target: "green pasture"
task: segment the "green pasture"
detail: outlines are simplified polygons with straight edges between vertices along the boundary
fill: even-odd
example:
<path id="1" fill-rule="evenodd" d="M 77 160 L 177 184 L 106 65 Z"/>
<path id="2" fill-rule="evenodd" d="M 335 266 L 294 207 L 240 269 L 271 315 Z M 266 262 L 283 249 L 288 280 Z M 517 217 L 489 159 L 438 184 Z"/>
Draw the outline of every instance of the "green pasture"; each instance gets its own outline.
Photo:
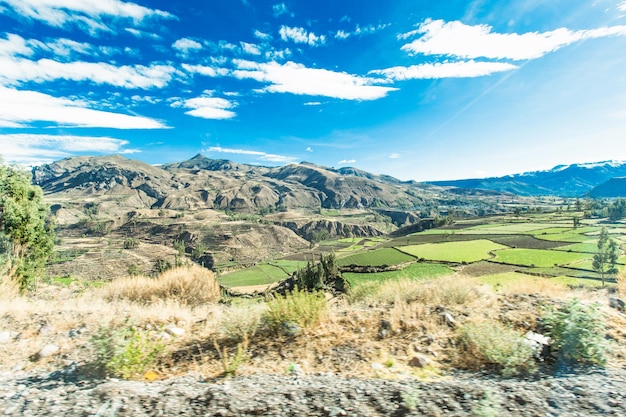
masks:
<path id="1" fill-rule="evenodd" d="M 587 253 L 597 253 L 597 242 L 593 241 L 594 242 L 589 242 L 579 243 L 556 247 L 555 250 L 564 251 L 578 252 Z"/>
<path id="2" fill-rule="evenodd" d="M 485 239 L 477 240 L 437 243 L 429 243 L 420 245 L 402 246 L 400 250 L 411 255 L 416 257 L 434 261 L 440 261 L 458 263 L 464 262 L 469 263 L 491 258 L 492 256 L 490 252 L 504 250 L 507 246 L 501 245 Z"/>
<path id="3" fill-rule="evenodd" d="M 543 284 L 556 284 L 564 287 L 581 286 L 598 287 L 602 285 L 601 281 L 594 279 L 577 278 L 563 275 L 549 278 L 529 275 L 517 272 L 504 273 L 489 275 L 478 278 L 481 283 L 492 286 L 497 289 L 503 288 L 504 289 L 525 283 L 531 285 L 535 285 L 539 290 Z"/>
<path id="4" fill-rule="evenodd" d="M 341 266 L 349 265 L 368 266 L 381 266 L 386 265 L 390 266 L 412 261 L 416 258 L 412 256 L 393 248 L 382 248 L 380 249 L 357 253 L 337 260 L 337 263 Z"/>
<path id="5" fill-rule="evenodd" d="M 379 282 L 402 279 L 423 279 L 434 278 L 454 274 L 453 270 L 446 266 L 441 264 L 419 263 L 414 263 L 401 270 L 370 273 L 343 273 L 343 277 L 347 279 L 353 286 L 372 281 Z"/>
<path id="6" fill-rule="evenodd" d="M 264 264 L 222 275 L 218 280 L 223 285 L 231 287 L 240 286 L 246 286 L 270 284 L 285 279 L 289 276 L 284 270 L 279 267 L 267 264 Z"/>
<path id="7" fill-rule="evenodd" d="M 582 253 L 551 250 L 516 248 L 503 250 L 497 251 L 495 257 L 492 261 L 501 263 L 519 265 L 541 267 L 550 267 L 556 265 L 567 265 L 585 259 L 589 259 L 591 255 Z"/>
<path id="8" fill-rule="evenodd" d="M 598 229 L 594 227 L 582 227 L 584 228 L 573 229 L 559 233 L 535 233 L 534 236 L 539 239 L 545 240 L 578 243 L 585 242 L 593 238 L 585 234 L 593 232 Z"/>
<path id="9" fill-rule="evenodd" d="M 286 273 L 290 274 L 294 272 L 298 269 L 303 268 L 307 265 L 307 261 L 290 260 L 286 260 L 274 260 L 268 263 L 268 265 L 275 266 L 283 269 Z M 311 260 L 319 260 L 314 258 Z"/>

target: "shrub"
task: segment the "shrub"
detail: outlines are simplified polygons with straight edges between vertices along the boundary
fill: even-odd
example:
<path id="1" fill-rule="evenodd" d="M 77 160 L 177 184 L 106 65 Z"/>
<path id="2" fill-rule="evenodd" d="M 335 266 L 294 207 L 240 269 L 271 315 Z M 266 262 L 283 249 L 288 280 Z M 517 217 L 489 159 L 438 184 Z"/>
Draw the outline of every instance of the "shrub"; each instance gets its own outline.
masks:
<path id="1" fill-rule="evenodd" d="M 254 336 L 260 326 L 266 310 L 266 305 L 257 303 L 246 303 L 243 305 L 231 306 L 227 312 L 225 317 L 221 323 L 221 331 L 224 336 L 230 339 L 240 341 L 246 337 L 250 337 Z"/>
<path id="2" fill-rule="evenodd" d="M 171 269 L 154 278 L 150 278 L 143 276 L 118 279 L 109 284 L 105 290 L 107 299 L 125 299 L 144 304 L 148 304 L 160 300 L 170 300 L 192 307 L 218 301 L 220 297 L 220 288 L 213 272 L 196 265 Z"/>
<path id="3" fill-rule="evenodd" d="M 493 367 L 504 376 L 509 376 L 533 370 L 535 366 L 533 349 L 518 332 L 505 326 L 498 322 L 479 322 L 465 324 L 460 330 L 460 341 L 463 352 L 461 365 L 471 368 L 479 368 L 484 366 Z"/>
<path id="4" fill-rule="evenodd" d="M 160 342 L 151 339 L 149 335 L 134 328 L 112 329 L 103 327 L 92 337 L 91 342 L 95 350 L 96 356 L 95 366 L 98 373 L 104 376 L 112 376 L 130 379 L 142 374 L 148 367 L 152 365 L 164 349 L 164 345 Z"/>
<path id="5" fill-rule="evenodd" d="M 617 290 L 622 296 L 626 296 L 626 269 L 621 269 L 616 278 L 617 286 Z"/>
<path id="6" fill-rule="evenodd" d="M 124 241 L 123 245 L 124 249 L 129 249 L 127 250 L 133 249 L 137 247 L 139 242 L 138 241 L 136 238 L 126 238 Z"/>
<path id="7" fill-rule="evenodd" d="M 324 293 L 320 292 L 312 292 L 302 291 L 297 288 L 283 297 L 279 295 L 275 298 L 267 303 L 268 310 L 265 315 L 267 322 L 272 329 L 277 332 L 289 324 L 294 323 L 303 328 L 308 328 L 320 322 L 327 312 L 327 303 Z"/>
<path id="8" fill-rule="evenodd" d="M 215 349 L 216 349 L 222 363 L 223 375 L 227 377 L 235 376 L 241 366 L 249 361 L 250 357 L 248 353 L 248 337 L 244 334 L 243 340 L 237 344 L 235 353 L 231 356 L 228 352 L 227 348 L 220 349 L 220 346 L 216 340 L 213 341 Z"/>
<path id="9" fill-rule="evenodd" d="M 604 365 L 606 361 L 607 346 L 604 339 L 606 332 L 604 321 L 597 304 L 585 305 L 575 299 L 559 310 L 553 311 L 542 318 L 548 335 L 552 340 L 552 348 L 556 353 L 559 361 L 571 364 L 575 363 Z"/>

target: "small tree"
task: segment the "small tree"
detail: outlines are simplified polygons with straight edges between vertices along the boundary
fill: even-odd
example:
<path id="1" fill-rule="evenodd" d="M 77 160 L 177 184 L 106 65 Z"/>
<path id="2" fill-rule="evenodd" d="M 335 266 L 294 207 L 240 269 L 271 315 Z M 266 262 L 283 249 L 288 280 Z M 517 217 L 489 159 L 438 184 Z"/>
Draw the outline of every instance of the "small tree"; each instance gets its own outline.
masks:
<path id="1" fill-rule="evenodd" d="M 51 224 L 46 222 L 49 212 L 49 208 L 43 201 L 43 194 L 41 188 L 31 185 L 31 178 L 29 173 L 20 169 L 6 166 L 0 160 L 0 255 L 4 253 L 13 266 L 10 273 L 17 281 L 22 291 L 31 286 L 36 278 L 41 275 L 46 263 L 53 253 L 54 241 L 54 235 Z"/>
<path id="2" fill-rule="evenodd" d="M 616 274 L 618 271 L 616 265 L 619 254 L 619 249 L 617 243 L 609 237 L 608 231 L 603 227 L 597 244 L 598 250 L 596 254 L 594 255 L 592 265 L 593 269 L 601 275 L 602 283 L 603 287 L 605 284 L 605 276 L 608 274 Z"/>

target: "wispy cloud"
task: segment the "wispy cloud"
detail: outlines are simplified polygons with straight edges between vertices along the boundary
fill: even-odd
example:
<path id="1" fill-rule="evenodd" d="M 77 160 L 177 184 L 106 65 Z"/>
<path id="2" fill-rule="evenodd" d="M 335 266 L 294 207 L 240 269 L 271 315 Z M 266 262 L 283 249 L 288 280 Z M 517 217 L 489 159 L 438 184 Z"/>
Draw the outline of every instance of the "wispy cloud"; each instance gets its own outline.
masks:
<path id="1" fill-rule="evenodd" d="M 378 25 L 368 25 L 364 26 L 356 25 L 356 28 L 352 31 L 348 31 L 340 30 L 335 33 L 334 37 L 341 40 L 350 38 L 351 37 L 360 37 L 373 34 L 387 28 L 391 24 L 380 24 Z"/>
<path id="2" fill-rule="evenodd" d="M 218 146 L 213 146 L 204 150 L 203 153 L 223 153 L 243 155 L 253 156 L 260 157 L 257 159 L 264 161 L 280 163 L 290 163 L 295 162 L 297 158 L 275 154 L 267 153 L 259 151 L 240 149 L 227 148 L 223 148 Z"/>
<path id="3" fill-rule="evenodd" d="M 352 164 L 356 163 L 356 160 L 354 159 L 346 159 L 339 161 L 338 164 L 341 165 Z"/>
<path id="4" fill-rule="evenodd" d="M 168 127 L 156 120 L 139 116 L 135 116 L 92 109 L 87 103 L 75 100 L 54 97 L 40 92 L 19 90 L 0 85 L 0 126 L 9 127 L 24 127 L 33 122 L 47 122 L 57 125 L 80 127 L 101 127 L 121 129 L 162 129 Z"/>
<path id="5" fill-rule="evenodd" d="M 295 43 L 303 44 L 307 44 L 311 46 L 318 46 L 322 45 L 326 43 L 326 39 L 325 35 L 319 35 L 319 36 L 312 32 L 310 32 L 303 28 L 299 27 L 289 27 L 282 25 L 279 31 L 280 36 L 283 41 L 291 41 Z"/>
<path id="6" fill-rule="evenodd" d="M 259 63 L 250 61 L 236 60 L 234 62 L 238 69 L 233 71 L 232 75 L 239 79 L 253 79 L 270 85 L 260 90 L 264 92 L 281 93 L 288 93 L 300 95 L 322 96 L 350 100 L 372 100 L 384 97 L 390 92 L 396 90 L 395 88 L 372 85 L 375 80 L 357 76 L 342 72 L 334 72 L 329 70 L 308 68 L 303 65 L 292 62 L 281 64 L 275 62 L 265 63 Z"/>
<path id="7" fill-rule="evenodd" d="M 256 30 L 253 32 L 253 36 L 258 39 L 264 41 L 268 41 L 272 40 L 272 36 L 269 34 L 260 31 L 260 30 Z"/>
<path id="8" fill-rule="evenodd" d="M 79 62 L 61 62 L 46 58 L 35 61 L 16 57 L 7 57 L 0 56 L 0 83 L 7 85 L 20 85 L 27 82 L 42 83 L 61 79 L 74 81 L 89 82 L 97 84 L 106 84 L 117 87 L 146 89 L 155 88 L 162 88 L 170 82 L 177 70 L 171 65 L 157 65 L 145 66 L 141 65 L 129 66 L 115 66 L 107 63 Z"/>
<path id="9" fill-rule="evenodd" d="M 236 113 L 228 109 L 236 108 L 236 103 L 226 99 L 212 96 L 212 92 L 207 91 L 205 94 L 199 97 L 190 99 L 174 101 L 171 105 L 173 107 L 179 107 L 191 109 L 184 114 L 196 117 L 208 119 L 229 119 L 235 117 Z"/>
<path id="10" fill-rule="evenodd" d="M 393 153 L 389 155 L 389 158 L 392 159 L 397 159 L 401 158 L 401 155 L 398 153 Z"/>
<path id="11" fill-rule="evenodd" d="M 622 11 L 626 11 L 626 1 L 623 1 L 617 6 L 618 10 Z"/>
<path id="12" fill-rule="evenodd" d="M 2 158 L 7 162 L 21 165 L 32 166 L 38 165 L 74 155 L 78 153 L 104 153 L 108 154 L 115 153 L 127 154 L 141 152 L 136 149 L 124 149 L 130 143 L 125 140 L 108 137 L 92 137 L 88 136 L 21 134 L 0 134 L 0 146 Z"/>
<path id="13" fill-rule="evenodd" d="M 280 3 L 272 6 L 274 16 L 277 17 L 290 13 L 288 8 L 286 4 L 284 3 Z"/>
<path id="14" fill-rule="evenodd" d="M 262 54 L 261 50 L 259 46 L 255 44 L 245 42 L 241 42 L 240 44 L 242 49 L 244 53 L 251 55 L 260 55 Z"/>
<path id="15" fill-rule="evenodd" d="M 82 1 L 54 0 L 1 0 L 8 7 L 0 8 L 0 11 L 20 19 L 36 20 L 54 27 L 64 27 L 71 23 L 87 29 L 92 33 L 103 31 L 112 31 L 111 27 L 107 25 L 105 19 L 120 19 L 129 20 L 135 24 L 139 24 L 147 18 L 159 18 L 170 19 L 175 17 L 167 12 L 148 8 L 134 3 L 117 0 L 99 0 L 94 2 Z"/>
<path id="16" fill-rule="evenodd" d="M 495 62 L 478 62 L 471 60 L 470 61 L 452 62 L 429 64 L 421 64 L 407 67 L 399 66 L 381 70 L 374 70 L 370 72 L 372 74 L 381 75 L 391 80 L 398 81 L 413 79 L 429 79 L 452 78 L 470 78 L 490 75 L 494 73 L 510 71 L 518 68 L 517 66 L 509 63 Z"/>
<path id="17" fill-rule="evenodd" d="M 402 49 L 412 54 L 456 56 L 463 58 L 478 58 L 523 60 L 534 59 L 581 40 L 614 36 L 626 36 L 626 26 L 612 26 L 589 30 L 572 31 L 566 28 L 562 28 L 546 32 L 528 32 L 523 34 L 511 33 L 506 34 L 493 32 L 490 25 L 467 25 L 459 21 L 446 22 L 442 20 L 426 20 L 415 30 L 399 36 L 400 39 L 407 39 L 416 35 L 423 35 L 419 38 L 402 46 Z"/>

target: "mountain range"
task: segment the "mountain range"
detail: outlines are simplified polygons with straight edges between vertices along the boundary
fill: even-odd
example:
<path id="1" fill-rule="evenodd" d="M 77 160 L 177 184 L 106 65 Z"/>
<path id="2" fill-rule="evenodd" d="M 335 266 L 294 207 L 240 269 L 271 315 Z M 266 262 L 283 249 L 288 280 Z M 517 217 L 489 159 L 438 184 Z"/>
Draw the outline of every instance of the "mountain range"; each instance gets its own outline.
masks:
<path id="1" fill-rule="evenodd" d="M 618 161 L 601 161 L 603 162 L 560 165 L 549 170 L 537 171 L 505 176 L 476 179 L 467 179 L 443 181 L 430 181 L 429 184 L 447 187 L 455 187 L 467 189 L 480 189 L 514 193 L 521 196 L 544 196 L 549 195 L 565 197 L 584 197 L 588 192 L 590 196 L 601 197 L 609 197 L 626 196 L 626 188 L 623 184 L 624 180 L 616 180 L 617 177 L 626 177 L 626 162 Z"/>

